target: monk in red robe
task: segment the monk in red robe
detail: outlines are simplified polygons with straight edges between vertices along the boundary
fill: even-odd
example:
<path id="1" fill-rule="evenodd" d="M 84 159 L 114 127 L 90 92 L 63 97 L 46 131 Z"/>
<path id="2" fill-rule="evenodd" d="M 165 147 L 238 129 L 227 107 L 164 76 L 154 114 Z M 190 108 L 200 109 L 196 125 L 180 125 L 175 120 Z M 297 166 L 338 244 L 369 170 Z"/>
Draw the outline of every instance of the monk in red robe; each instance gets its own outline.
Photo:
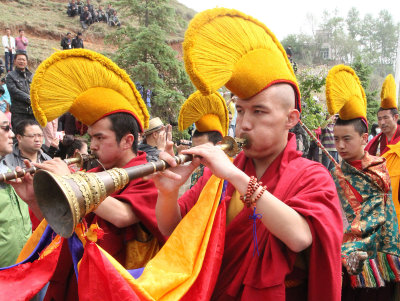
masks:
<path id="1" fill-rule="evenodd" d="M 169 235 L 183 217 L 195 203 L 210 173 L 229 182 L 224 201 L 227 207 L 227 224 L 222 262 L 212 300 L 340 300 L 341 282 L 341 268 L 340 251 L 342 239 L 342 222 L 339 202 L 334 183 L 328 172 L 321 164 L 301 158 L 301 153 L 296 150 L 296 140 L 294 135 L 288 133 L 289 129 L 296 125 L 299 119 L 299 112 L 295 106 L 295 91 L 289 83 L 273 84 L 249 99 L 238 99 L 236 106 L 237 110 L 236 136 L 249 138 L 251 144 L 240 153 L 233 164 L 221 150 L 209 144 L 202 145 L 182 152 L 197 156 L 190 165 L 176 167 L 153 176 L 159 192 L 156 209 L 158 224 L 163 235 Z M 239 197 L 247 192 L 251 175 L 268 187 L 263 193 L 260 186 L 251 197 L 260 196 L 254 205 L 257 211 L 243 205 Z M 200 163 L 204 164 L 208 169 L 196 185 L 177 200 L 179 187 L 185 182 L 191 173 Z M 172 158 L 171 145 L 169 142 L 169 154 L 165 152 L 159 155 L 173 166 L 177 166 Z"/>
<path id="2" fill-rule="evenodd" d="M 143 266 L 154 256 L 166 239 L 158 229 L 155 214 L 155 208 L 157 196 L 157 191 L 152 180 L 135 179 L 131 181 L 126 187 L 106 198 L 92 214 L 85 219 L 88 224 L 95 223 L 104 231 L 104 236 L 98 241 L 98 245 L 102 247 L 123 265 L 128 268 L 138 268 Z M 91 137 L 90 149 L 98 158 L 106 170 L 116 167 L 126 168 L 147 163 L 146 154 L 142 152 L 137 152 L 137 137 L 138 127 L 133 116 L 126 113 L 114 113 L 101 119 L 88 128 L 88 132 Z M 72 266 L 72 258 L 67 244 L 64 245 L 57 267 L 46 296 L 49 301 L 53 297 L 57 300 L 57 296 L 68 296 L 68 300 L 77 300 L 76 280 Z M 136 241 L 151 243 L 151 250 L 147 250 L 142 258 L 130 258 L 129 244 Z M 46 164 L 39 166 L 50 171 L 60 162 L 50 161 Z M 102 171 L 101 167 L 91 170 L 91 172 Z M 131 261 L 140 260 L 139 264 Z"/>
<path id="3" fill-rule="evenodd" d="M 373 138 L 368 144 L 365 149 L 367 151 L 372 155 L 376 156 L 380 156 L 389 150 L 388 145 L 393 145 L 397 144 L 400 140 L 400 128 L 397 122 L 399 116 L 396 108 L 386 109 L 380 108 L 378 112 L 378 124 L 382 131 L 382 132 Z"/>

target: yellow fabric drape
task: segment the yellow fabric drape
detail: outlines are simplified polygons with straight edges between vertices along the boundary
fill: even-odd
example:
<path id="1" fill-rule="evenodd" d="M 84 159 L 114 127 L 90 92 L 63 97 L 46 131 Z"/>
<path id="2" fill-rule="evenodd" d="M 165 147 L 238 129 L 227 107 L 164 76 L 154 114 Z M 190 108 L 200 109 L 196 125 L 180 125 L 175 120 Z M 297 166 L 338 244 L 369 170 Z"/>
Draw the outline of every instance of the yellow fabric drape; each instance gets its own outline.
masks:
<path id="1" fill-rule="evenodd" d="M 212 175 L 202 191 L 196 204 L 181 221 L 165 244 L 154 258 L 148 262 L 140 279 L 134 279 L 115 259 L 102 249 L 98 247 L 142 300 L 178 300 L 183 297 L 195 281 L 201 270 L 218 206 L 220 201 L 224 181 Z"/>
<path id="2" fill-rule="evenodd" d="M 24 246 L 19 255 L 17 259 L 16 263 L 18 263 L 26 259 L 33 251 L 37 245 L 45 230 L 47 226 L 47 222 L 44 218 L 39 225 L 32 234 Z"/>
<path id="3" fill-rule="evenodd" d="M 391 181 L 392 193 L 392 197 L 395 208 L 398 221 L 400 221 L 400 206 L 398 196 L 399 189 L 400 173 L 400 142 L 396 143 L 398 144 L 392 145 L 388 145 L 389 150 L 382 155 L 382 157 L 386 158 L 386 166 L 389 172 L 390 177 Z"/>

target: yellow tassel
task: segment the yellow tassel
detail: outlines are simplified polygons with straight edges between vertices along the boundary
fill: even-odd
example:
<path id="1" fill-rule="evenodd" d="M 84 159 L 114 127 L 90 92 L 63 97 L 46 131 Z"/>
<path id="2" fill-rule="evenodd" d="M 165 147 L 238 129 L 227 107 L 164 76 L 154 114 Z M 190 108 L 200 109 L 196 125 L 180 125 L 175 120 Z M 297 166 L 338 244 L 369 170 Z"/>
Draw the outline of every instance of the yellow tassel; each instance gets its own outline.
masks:
<path id="1" fill-rule="evenodd" d="M 91 96 L 85 95 L 85 103 L 81 106 L 75 105 L 75 117 L 88 125 L 93 123 L 105 115 L 115 111 L 127 111 L 133 113 L 142 129 L 148 127 L 149 114 L 140 94 L 126 72 L 120 68 L 108 58 L 95 52 L 83 49 L 73 49 L 75 50 L 60 51 L 53 54 L 47 59 L 41 63 L 36 72 L 31 85 L 31 99 L 33 111 L 38 122 L 43 126 L 48 122 L 60 116 L 66 112 L 91 88 Z M 111 90 L 106 98 L 101 89 Z"/>
<path id="2" fill-rule="evenodd" d="M 397 108 L 396 85 L 395 80 L 392 75 L 393 74 L 389 74 L 385 79 L 385 80 L 382 86 L 381 95 L 381 108 L 386 109 L 390 109 L 394 108 L 398 109 Z"/>
<path id="3" fill-rule="evenodd" d="M 326 79 L 326 95 L 328 111 L 332 115 L 338 113 L 340 118 L 344 120 L 349 120 L 357 118 L 362 118 L 366 119 L 366 109 L 367 105 L 365 92 L 358 77 L 352 68 L 344 65 L 337 65 L 330 70 Z"/>
<path id="4" fill-rule="evenodd" d="M 199 91 L 206 95 L 213 93 L 224 85 L 240 98 L 245 99 L 250 98 L 270 85 L 279 82 L 285 82 L 291 84 L 295 89 L 298 102 L 300 97 L 296 78 L 291 65 L 282 46 L 271 31 L 263 24 L 255 19 L 238 11 L 222 8 L 216 8 L 198 13 L 190 23 L 185 35 L 184 45 L 183 43 L 185 67 L 192 81 Z"/>
<path id="5" fill-rule="evenodd" d="M 223 136 L 227 136 L 229 125 L 229 118 L 228 111 L 225 100 L 218 92 L 205 96 L 198 91 L 196 91 L 184 103 L 181 108 L 178 119 L 179 130 L 182 131 L 189 127 L 191 124 L 196 123 L 196 127 L 200 132 L 213 131 L 219 131 Z"/>

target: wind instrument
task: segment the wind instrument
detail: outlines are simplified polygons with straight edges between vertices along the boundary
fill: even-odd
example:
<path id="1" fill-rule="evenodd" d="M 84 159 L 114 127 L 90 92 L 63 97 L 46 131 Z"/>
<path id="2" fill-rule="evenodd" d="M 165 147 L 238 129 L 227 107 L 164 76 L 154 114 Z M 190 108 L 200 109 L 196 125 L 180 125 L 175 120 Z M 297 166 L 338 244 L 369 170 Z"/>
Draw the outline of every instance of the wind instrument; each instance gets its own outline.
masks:
<path id="1" fill-rule="evenodd" d="M 160 160 L 156 162 L 152 162 L 128 168 L 117 168 L 95 173 L 79 172 L 65 176 L 59 176 L 47 171 L 41 170 L 35 174 L 33 186 L 36 198 L 40 209 L 44 217 L 55 232 L 63 237 L 68 238 L 73 234 L 75 228 L 82 218 L 92 211 L 109 195 L 125 187 L 131 180 L 139 178 L 167 169 L 171 166 L 164 160 Z M 222 149 L 228 156 L 232 157 L 239 153 L 242 147 L 249 146 L 249 139 L 232 138 L 227 135 L 217 147 Z M 178 165 L 193 160 L 193 155 L 181 154 L 174 157 Z"/>
<path id="2" fill-rule="evenodd" d="M 32 166 L 33 167 L 21 169 L 20 171 L 16 171 L 16 170 L 9 172 L 0 174 L 0 183 L 3 182 L 15 179 L 24 177 L 28 173 L 32 174 L 36 173 L 39 169 L 38 167 Z M 87 154 L 80 154 L 78 151 L 74 156 L 74 157 L 62 160 L 68 165 L 75 164 L 76 164 L 80 167 L 82 167 L 85 162 L 96 159 L 95 155 Z"/>

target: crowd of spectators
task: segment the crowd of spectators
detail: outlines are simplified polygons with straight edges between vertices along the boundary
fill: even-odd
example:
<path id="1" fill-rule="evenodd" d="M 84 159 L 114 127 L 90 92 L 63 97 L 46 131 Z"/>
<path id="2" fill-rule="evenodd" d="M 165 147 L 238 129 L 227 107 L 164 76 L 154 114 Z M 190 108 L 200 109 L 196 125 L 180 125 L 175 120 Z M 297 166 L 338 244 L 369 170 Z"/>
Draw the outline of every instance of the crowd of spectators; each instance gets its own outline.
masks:
<path id="1" fill-rule="evenodd" d="M 67 16 L 72 17 L 79 16 L 81 25 L 84 30 L 85 30 L 92 24 L 96 22 L 102 22 L 106 23 L 110 26 L 115 26 L 120 27 L 121 24 L 119 20 L 117 12 L 112 6 L 112 4 L 108 4 L 107 8 L 105 11 L 101 5 L 96 10 L 89 0 L 86 1 L 86 4 L 83 3 L 83 1 L 79 1 L 71 0 L 68 5 L 67 10 Z"/>

